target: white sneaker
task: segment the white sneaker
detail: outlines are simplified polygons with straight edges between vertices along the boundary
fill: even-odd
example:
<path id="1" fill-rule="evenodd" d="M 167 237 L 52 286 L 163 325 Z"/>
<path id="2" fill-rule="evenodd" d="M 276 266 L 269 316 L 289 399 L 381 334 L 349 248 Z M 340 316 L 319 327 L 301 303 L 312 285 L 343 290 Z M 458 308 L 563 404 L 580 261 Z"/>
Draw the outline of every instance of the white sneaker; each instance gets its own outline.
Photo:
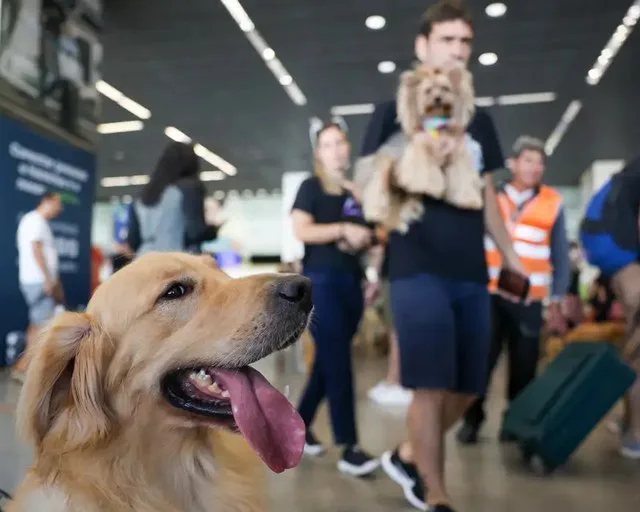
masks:
<path id="1" fill-rule="evenodd" d="M 379 383 L 373 388 L 369 390 L 368 395 L 371 400 L 381 405 L 385 406 L 406 407 L 411 403 L 412 397 L 412 393 L 398 385 L 388 383 L 383 381 Z"/>
<path id="2" fill-rule="evenodd" d="M 369 398 L 374 401 L 378 401 L 378 397 L 385 393 L 390 386 L 385 380 L 379 382 L 367 392 Z"/>

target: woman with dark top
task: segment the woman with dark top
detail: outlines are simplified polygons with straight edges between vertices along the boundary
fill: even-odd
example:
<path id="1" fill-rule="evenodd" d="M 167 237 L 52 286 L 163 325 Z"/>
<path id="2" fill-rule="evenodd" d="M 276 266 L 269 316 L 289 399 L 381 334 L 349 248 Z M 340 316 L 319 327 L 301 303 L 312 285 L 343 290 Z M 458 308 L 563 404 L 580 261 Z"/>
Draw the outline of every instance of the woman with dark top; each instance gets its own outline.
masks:
<path id="1" fill-rule="evenodd" d="M 353 188 L 345 178 L 345 173 L 349 166 L 350 148 L 345 129 L 337 123 L 324 125 L 314 136 L 316 165 L 315 175 L 302 183 L 292 209 L 291 216 L 296 237 L 304 243 L 303 273 L 313 282 L 314 319 L 310 327 L 316 346 L 316 355 L 312 371 L 298 407 L 299 411 L 307 427 L 305 454 L 315 456 L 321 455 L 325 450 L 314 436 L 310 427 L 320 404 L 324 398 L 328 398 L 335 442 L 343 447 L 343 455 L 337 466 L 341 472 L 357 476 L 369 475 L 380 463 L 359 449 L 356 429 L 354 388 L 351 355 L 351 342 L 359 324 L 363 311 L 363 271 L 360 260 L 361 253 L 371 245 L 372 231 L 364 221 L 359 203 L 351 192 Z"/>
<path id="2" fill-rule="evenodd" d="M 205 189 L 199 177 L 199 161 L 192 145 L 176 142 L 172 142 L 166 147 L 148 184 L 143 188 L 139 198 L 134 203 L 130 219 L 128 242 L 133 252 L 137 254 L 153 251 L 180 251 L 199 252 L 201 243 L 215 239 L 219 227 L 206 224 L 204 211 Z"/>

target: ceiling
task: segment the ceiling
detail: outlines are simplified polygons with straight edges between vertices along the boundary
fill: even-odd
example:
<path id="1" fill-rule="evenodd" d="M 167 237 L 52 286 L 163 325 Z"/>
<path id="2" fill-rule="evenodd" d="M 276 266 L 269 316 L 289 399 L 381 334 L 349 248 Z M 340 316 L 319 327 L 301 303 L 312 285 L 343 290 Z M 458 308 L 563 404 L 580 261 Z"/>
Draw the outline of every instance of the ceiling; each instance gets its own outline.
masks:
<path id="1" fill-rule="evenodd" d="M 242 5 L 259 31 L 308 99 L 306 106 L 295 105 L 219 0 L 105 0 L 105 47 L 104 80 L 152 111 L 143 131 L 103 136 L 99 155 L 100 177 L 149 174 L 168 139 L 164 134 L 165 126 L 174 126 L 236 166 L 238 175 L 207 184 L 211 190 L 277 189 L 284 171 L 310 169 L 309 118 L 314 115 L 327 116 L 331 106 L 377 102 L 390 98 L 395 92 L 398 72 L 409 65 L 419 17 L 430 2 L 414 0 L 242 0 Z M 546 181 L 559 185 L 577 184 L 580 174 L 595 159 L 628 159 L 636 154 L 640 131 L 636 112 L 640 110 L 640 67 L 633 65 L 640 57 L 640 34 L 634 30 L 597 87 L 585 84 L 585 75 L 631 4 L 631 0 L 505 0 L 509 10 L 503 18 L 489 18 L 483 13 L 486 2 L 473 1 L 476 29 L 472 68 L 478 97 L 553 91 L 557 96 L 552 103 L 490 107 L 504 148 L 509 148 L 518 135 L 525 133 L 547 139 L 572 100 L 582 100 L 583 107 L 550 159 Z M 124 121 L 135 117 L 105 98 L 102 122 Z M 367 122 L 367 115 L 346 117 L 356 152 Z M 378 13 L 388 20 L 385 29 L 373 32 L 364 26 L 365 17 Z M 500 57 L 497 64 L 486 68 L 476 63 L 479 53 L 493 51 Z M 99 198 L 135 193 L 135 188 L 99 188 Z M 386 76 L 376 70 L 380 60 L 395 60 L 399 70 Z"/>

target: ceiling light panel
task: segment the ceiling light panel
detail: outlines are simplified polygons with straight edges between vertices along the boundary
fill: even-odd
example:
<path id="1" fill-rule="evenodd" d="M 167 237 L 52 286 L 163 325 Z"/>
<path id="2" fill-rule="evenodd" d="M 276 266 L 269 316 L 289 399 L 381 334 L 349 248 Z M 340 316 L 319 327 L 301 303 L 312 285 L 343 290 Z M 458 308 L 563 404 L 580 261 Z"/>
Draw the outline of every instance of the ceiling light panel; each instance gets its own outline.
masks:
<path id="1" fill-rule="evenodd" d="M 368 16 L 365 22 L 366 27 L 372 30 L 379 30 L 383 29 L 386 25 L 386 20 L 383 16 L 377 15 Z"/>
<path id="2" fill-rule="evenodd" d="M 628 10 L 620 23 L 609 40 L 601 51 L 600 54 L 586 76 L 586 82 L 590 85 L 597 85 L 611 64 L 615 56 L 627 39 L 640 18 L 640 0 L 635 0 Z"/>
<path id="3" fill-rule="evenodd" d="M 151 111 L 123 94 L 123 93 L 103 80 L 99 80 L 96 84 L 96 89 L 104 96 L 110 99 L 116 103 L 122 108 L 133 114 L 137 117 L 144 120 L 151 118 Z"/>
<path id="4" fill-rule="evenodd" d="M 381 73 L 386 74 L 393 73 L 396 69 L 396 65 L 394 62 L 390 61 L 383 61 L 378 64 L 378 71 Z"/>
<path id="5" fill-rule="evenodd" d="M 496 64 L 498 61 L 498 57 L 496 53 L 491 52 L 487 52 L 482 54 L 478 57 L 479 64 L 486 66 L 490 66 Z"/>
<path id="6" fill-rule="evenodd" d="M 255 25 L 238 0 L 220 0 L 260 56 L 294 103 L 299 106 L 306 105 L 307 99 L 291 75 L 278 58 L 276 52 L 269 46 L 256 29 Z"/>
<path id="7" fill-rule="evenodd" d="M 485 9 L 485 13 L 490 17 L 495 18 L 500 17 L 505 15 L 507 11 L 507 6 L 503 3 L 495 2 L 487 5 Z"/>

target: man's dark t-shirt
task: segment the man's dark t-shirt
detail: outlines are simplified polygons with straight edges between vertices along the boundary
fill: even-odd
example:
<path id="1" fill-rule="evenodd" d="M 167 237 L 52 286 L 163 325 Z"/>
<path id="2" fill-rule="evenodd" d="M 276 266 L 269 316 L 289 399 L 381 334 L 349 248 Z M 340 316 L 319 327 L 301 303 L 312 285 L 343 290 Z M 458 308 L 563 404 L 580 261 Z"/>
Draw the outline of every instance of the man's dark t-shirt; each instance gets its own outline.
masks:
<path id="1" fill-rule="evenodd" d="M 330 195 L 325 193 L 318 178 L 314 176 L 307 179 L 301 185 L 291 210 L 301 210 L 313 216 L 315 223 L 322 224 L 328 224 L 340 222 L 350 222 L 366 226 L 362 213 L 361 207 L 348 192 L 338 195 Z M 303 262 L 303 269 L 308 270 L 321 270 L 326 269 L 343 270 L 362 276 L 362 268 L 359 254 L 350 254 L 339 249 L 335 242 L 323 244 L 305 244 Z"/>
<path id="2" fill-rule="evenodd" d="M 424 273 L 465 281 L 485 283 L 488 278 L 484 247 L 485 228 L 483 211 L 461 209 L 425 196 L 423 200 L 425 211 L 421 219 L 410 224 L 409 230 L 404 236 L 394 231 L 390 234 L 387 251 L 388 260 L 383 267 L 387 266 L 389 279 L 396 279 Z M 504 159 L 493 121 L 486 111 L 479 108 L 467 131 L 478 170 L 482 174 L 494 171 L 504 166 Z M 372 116 L 364 139 L 361 154 L 365 156 L 373 153 L 395 133 L 401 129 L 398 123 L 395 100 L 379 105 Z"/>

